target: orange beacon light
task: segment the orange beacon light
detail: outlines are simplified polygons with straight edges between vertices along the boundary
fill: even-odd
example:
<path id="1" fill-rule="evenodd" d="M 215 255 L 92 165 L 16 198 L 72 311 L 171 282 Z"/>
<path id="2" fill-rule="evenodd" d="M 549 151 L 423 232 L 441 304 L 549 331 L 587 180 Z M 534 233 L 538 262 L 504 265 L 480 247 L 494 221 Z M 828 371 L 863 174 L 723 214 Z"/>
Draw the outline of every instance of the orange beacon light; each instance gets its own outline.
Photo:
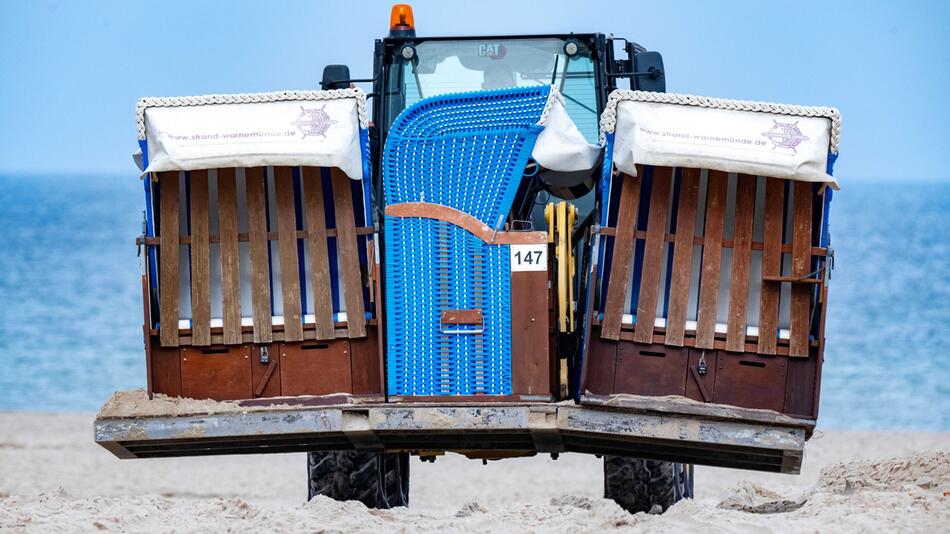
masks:
<path id="1" fill-rule="evenodd" d="M 411 37 L 415 36 L 415 31 L 412 7 L 408 4 L 396 4 L 392 6 L 390 21 L 390 36 L 399 37 Z"/>

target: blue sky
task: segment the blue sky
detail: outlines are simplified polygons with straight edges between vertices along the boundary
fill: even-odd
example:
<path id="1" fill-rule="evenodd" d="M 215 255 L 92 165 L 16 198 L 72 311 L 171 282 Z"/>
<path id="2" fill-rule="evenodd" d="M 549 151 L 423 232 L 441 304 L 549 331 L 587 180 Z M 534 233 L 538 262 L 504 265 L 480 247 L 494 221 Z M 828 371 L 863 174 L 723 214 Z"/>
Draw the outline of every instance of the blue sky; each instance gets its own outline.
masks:
<path id="1" fill-rule="evenodd" d="M 670 92 L 839 107 L 844 118 L 842 154 L 835 172 L 842 182 L 877 179 L 950 180 L 950 35 L 950 2 L 693 2 L 527 2 L 480 0 L 476 2 L 413 1 L 419 35 L 477 35 L 561 32 L 604 32 L 630 38 L 664 54 Z M 73 2 L 0 0 L 0 173 L 136 174 L 129 155 L 135 147 L 134 104 L 138 97 L 316 88 L 325 63 L 348 63 L 354 76 L 370 76 L 374 39 L 386 33 L 390 2 L 187 2 Z"/>

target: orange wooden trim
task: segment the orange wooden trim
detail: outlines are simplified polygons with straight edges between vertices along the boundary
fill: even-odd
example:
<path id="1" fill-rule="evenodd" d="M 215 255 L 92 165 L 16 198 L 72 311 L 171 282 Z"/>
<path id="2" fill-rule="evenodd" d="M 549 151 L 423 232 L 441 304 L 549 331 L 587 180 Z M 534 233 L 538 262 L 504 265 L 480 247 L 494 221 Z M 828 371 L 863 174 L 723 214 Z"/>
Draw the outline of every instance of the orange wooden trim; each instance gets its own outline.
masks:
<path id="1" fill-rule="evenodd" d="M 543 244 L 547 242 L 547 234 L 543 232 L 525 232 L 495 231 L 471 215 L 447 206 L 425 202 L 405 202 L 386 206 L 385 215 L 393 217 L 408 217 L 427 218 L 447 222 L 464 229 L 488 244 Z"/>

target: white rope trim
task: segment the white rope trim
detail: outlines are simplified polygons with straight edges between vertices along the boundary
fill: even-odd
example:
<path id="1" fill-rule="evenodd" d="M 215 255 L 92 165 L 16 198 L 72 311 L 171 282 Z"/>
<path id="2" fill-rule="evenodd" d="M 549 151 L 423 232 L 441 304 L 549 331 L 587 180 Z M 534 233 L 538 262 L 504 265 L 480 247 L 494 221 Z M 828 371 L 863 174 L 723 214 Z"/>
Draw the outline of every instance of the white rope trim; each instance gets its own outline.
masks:
<path id="1" fill-rule="evenodd" d="M 749 111 L 808 117 L 823 117 L 831 120 L 830 153 L 837 154 L 841 127 L 841 118 L 837 109 L 829 107 L 815 107 L 752 101 L 724 99 L 681 94 L 623 90 L 615 90 L 609 95 L 608 102 L 600 118 L 601 144 L 607 133 L 613 133 L 616 126 L 617 105 L 622 101 L 631 101 L 687 105 L 708 108 L 742 111 Z"/>
<path id="2" fill-rule="evenodd" d="M 174 107 L 228 104 L 261 103 L 283 101 L 322 100 L 330 100 L 350 98 L 356 99 L 360 128 L 365 130 L 369 124 L 366 100 L 366 96 L 362 89 L 355 88 L 318 91 L 281 91 L 262 93 L 246 93 L 175 97 L 150 97 L 140 98 L 136 103 L 137 126 L 138 140 L 145 140 L 146 136 L 144 118 L 146 109 L 150 107 Z"/>
<path id="3" fill-rule="evenodd" d="M 542 126 L 546 125 L 555 102 L 560 102 L 563 107 L 565 104 L 563 98 L 556 86 L 552 84 L 550 87 L 550 91 L 548 97 L 537 124 Z"/>

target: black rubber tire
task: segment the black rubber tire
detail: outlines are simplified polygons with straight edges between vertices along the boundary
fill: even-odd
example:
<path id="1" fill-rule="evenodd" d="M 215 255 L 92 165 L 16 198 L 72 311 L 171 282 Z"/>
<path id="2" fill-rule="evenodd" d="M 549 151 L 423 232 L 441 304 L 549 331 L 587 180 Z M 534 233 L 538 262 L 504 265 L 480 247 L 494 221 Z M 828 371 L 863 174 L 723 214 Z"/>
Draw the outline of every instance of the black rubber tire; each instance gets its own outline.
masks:
<path id="1" fill-rule="evenodd" d="M 308 452 L 308 500 L 317 495 L 322 495 L 341 501 L 358 500 L 370 508 L 383 509 L 399 506 L 409 506 L 409 453 L 381 453 L 350 451 Z"/>
<path id="2" fill-rule="evenodd" d="M 663 512 L 681 499 L 693 497 L 693 465 L 619 456 L 604 456 L 604 495 L 631 513 L 655 511 L 654 507 L 659 505 L 659 511 Z"/>

